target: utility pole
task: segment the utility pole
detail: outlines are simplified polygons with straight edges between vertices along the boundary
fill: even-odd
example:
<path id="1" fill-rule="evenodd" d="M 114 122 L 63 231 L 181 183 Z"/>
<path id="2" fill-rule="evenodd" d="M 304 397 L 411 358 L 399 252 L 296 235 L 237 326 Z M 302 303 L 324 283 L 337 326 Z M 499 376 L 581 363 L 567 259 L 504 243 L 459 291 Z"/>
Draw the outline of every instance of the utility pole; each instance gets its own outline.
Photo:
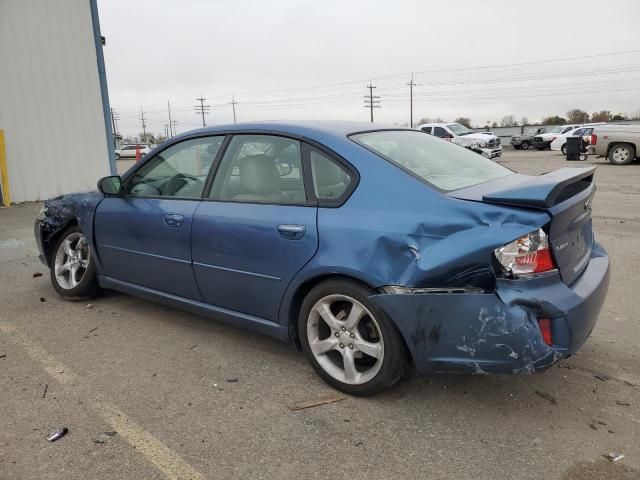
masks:
<path id="1" fill-rule="evenodd" d="M 177 120 L 173 120 L 172 122 L 173 130 L 173 135 L 177 135 L 177 125 L 178 121 Z"/>
<path id="2" fill-rule="evenodd" d="M 239 103 L 237 102 L 236 102 L 233 95 L 232 96 L 232 102 L 230 102 L 232 106 L 233 110 L 233 113 L 234 123 L 236 123 L 236 111 L 235 106 Z"/>
<path id="3" fill-rule="evenodd" d="M 413 128 L 413 87 L 416 85 L 413 80 L 414 80 L 414 75 L 412 72 L 411 77 L 411 81 L 407 84 L 410 88 L 410 128 Z"/>
<path id="4" fill-rule="evenodd" d="M 370 119 L 372 124 L 374 122 L 373 109 L 376 108 L 380 108 L 380 96 L 373 96 L 373 89 L 378 87 L 372 85 L 371 80 L 367 87 L 365 87 L 369 89 L 369 95 L 365 95 L 365 108 L 370 108 Z"/>
<path id="5" fill-rule="evenodd" d="M 167 101 L 168 109 L 168 113 L 169 121 L 168 126 L 169 124 L 169 137 L 173 137 L 172 126 L 171 112 L 170 105 L 170 101 Z"/>
<path id="6" fill-rule="evenodd" d="M 112 108 L 110 108 L 113 135 L 118 134 L 117 123 L 117 119 L 118 121 L 119 117 L 116 111 Z"/>
<path id="7" fill-rule="evenodd" d="M 169 124 L 165 124 L 163 125 L 164 129 L 164 134 L 165 138 L 169 138 Z"/>
<path id="8" fill-rule="evenodd" d="M 143 129 L 143 137 L 142 143 L 146 143 L 147 138 L 146 129 L 146 124 L 143 110 L 141 105 L 141 113 L 139 119 L 140 117 L 142 127 Z"/>
<path id="9" fill-rule="evenodd" d="M 195 105 L 195 110 L 197 114 L 201 114 L 202 118 L 202 126 L 204 127 L 206 126 L 205 121 L 205 114 L 209 114 L 210 112 L 210 105 L 205 105 L 204 102 L 207 99 L 201 96 L 200 98 L 196 98 L 196 100 L 200 102 L 200 105 Z"/>

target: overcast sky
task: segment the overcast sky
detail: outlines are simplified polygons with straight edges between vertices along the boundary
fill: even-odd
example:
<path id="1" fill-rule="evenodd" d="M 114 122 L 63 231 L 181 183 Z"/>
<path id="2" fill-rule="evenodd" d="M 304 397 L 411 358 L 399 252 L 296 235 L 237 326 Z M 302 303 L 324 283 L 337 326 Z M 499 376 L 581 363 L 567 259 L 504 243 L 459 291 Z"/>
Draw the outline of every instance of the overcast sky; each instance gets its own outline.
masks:
<path id="1" fill-rule="evenodd" d="M 414 120 L 425 117 L 453 120 L 456 116 L 470 117 L 475 125 L 496 121 L 509 114 L 534 121 L 551 114 L 563 115 L 571 108 L 633 113 L 640 110 L 640 3 L 636 0 L 561 1 L 465 0 L 449 1 L 247 0 L 99 0 L 101 30 L 107 42 L 104 48 L 111 106 L 118 112 L 120 132 L 132 136 L 141 131 L 138 114 L 142 106 L 151 132 L 161 132 L 168 121 L 167 100 L 171 101 L 173 118 L 178 121 L 178 133 L 202 125 L 193 108 L 197 97 L 204 96 L 213 111 L 205 117 L 208 125 L 233 122 L 231 99 L 235 95 L 238 121 L 311 118 L 369 120 L 369 112 L 364 106 L 367 82 L 372 79 L 382 107 L 374 112 L 376 121 L 405 124 L 409 119 L 409 79 L 414 71 Z"/>

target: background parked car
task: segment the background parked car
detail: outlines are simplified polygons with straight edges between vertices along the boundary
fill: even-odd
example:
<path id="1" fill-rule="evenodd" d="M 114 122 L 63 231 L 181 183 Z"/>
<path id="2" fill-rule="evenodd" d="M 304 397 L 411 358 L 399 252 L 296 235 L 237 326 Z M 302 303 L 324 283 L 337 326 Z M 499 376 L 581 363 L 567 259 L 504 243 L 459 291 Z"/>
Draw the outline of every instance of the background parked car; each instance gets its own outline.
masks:
<path id="1" fill-rule="evenodd" d="M 571 125 L 563 125 L 555 127 L 548 132 L 540 134 L 534 136 L 532 145 L 539 150 L 544 150 L 549 148 L 552 141 L 559 135 L 564 134 L 568 132 L 577 128 L 583 126 L 579 124 L 573 124 Z"/>
<path id="2" fill-rule="evenodd" d="M 136 150 L 137 144 L 131 144 L 129 145 L 124 145 L 119 149 L 115 149 L 115 155 L 116 159 L 123 158 L 134 158 L 136 155 Z M 147 144 L 140 144 L 140 152 L 142 156 L 150 152 L 152 149 L 151 145 Z"/>
<path id="3" fill-rule="evenodd" d="M 615 165 L 623 165 L 631 163 L 636 157 L 637 152 L 640 145 L 640 125 L 603 125 L 594 127 L 591 137 L 591 144 L 588 148 L 588 153 L 607 157 L 610 162 Z"/>
<path id="4" fill-rule="evenodd" d="M 550 146 L 551 150 L 556 151 L 561 151 L 563 155 L 566 155 L 567 138 L 574 136 L 586 137 L 590 137 L 594 127 L 580 127 L 563 134 L 559 135 L 552 141 Z M 585 138 L 586 142 L 590 140 L 590 138 Z"/>
<path id="5" fill-rule="evenodd" d="M 458 123 L 429 123 L 420 125 L 418 129 L 426 133 L 451 141 L 456 144 L 469 148 L 473 146 L 479 144 L 483 156 L 491 159 L 502 155 L 502 148 L 500 138 L 488 132 L 474 132 L 466 127 Z"/>
<path id="6" fill-rule="evenodd" d="M 511 137 L 510 143 L 515 149 L 519 149 L 528 150 L 533 142 L 533 137 L 540 134 L 544 133 L 545 129 L 542 127 L 531 129 L 519 135 L 515 135 Z"/>

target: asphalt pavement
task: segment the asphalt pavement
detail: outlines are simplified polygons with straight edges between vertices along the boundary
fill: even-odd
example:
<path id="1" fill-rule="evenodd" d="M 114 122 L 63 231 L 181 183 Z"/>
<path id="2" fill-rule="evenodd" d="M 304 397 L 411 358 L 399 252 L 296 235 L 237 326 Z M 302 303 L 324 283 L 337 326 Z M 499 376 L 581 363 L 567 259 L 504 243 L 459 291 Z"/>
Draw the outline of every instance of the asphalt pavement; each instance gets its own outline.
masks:
<path id="1" fill-rule="evenodd" d="M 47 268 L 38 261 L 32 226 L 40 204 L 27 204 L 0 210 L 0 479 L 91 478 L 144 479 L 169 478 L 226 479 L 334 478 L 515 479 L 640 479 L 640 341 L 638 281 L 640 268 L 640 163 L 618 168 L 596 158 L 583 163 L 566 161 L 556 152 L 506 151 L 500 162 L 522 173 L 540 173 L 567 166 L 599 165 L 596 175 L 597 191 L 593 207 L 595 234 L 611 255 L 612 275 L 609 294 L 595 330 L 582 351 L 544 373 L 525 376 L 409 376 L 391 390 L 370 398 L 349 398 L 296 411 L 288 407 L 298 402 L 313 401 L 336 393 L 317 377 L 301 354 L 285 344 L 207 319 L 117 293 L 107 293 L 90 303 L 63 301 L 52 288 Z M 53 443 L 45 440 L 48 433 L 58 427 L 68 427 L 68 434 Z M 611 452 L 625 456 L 614 463 L 602 456 Z"/>

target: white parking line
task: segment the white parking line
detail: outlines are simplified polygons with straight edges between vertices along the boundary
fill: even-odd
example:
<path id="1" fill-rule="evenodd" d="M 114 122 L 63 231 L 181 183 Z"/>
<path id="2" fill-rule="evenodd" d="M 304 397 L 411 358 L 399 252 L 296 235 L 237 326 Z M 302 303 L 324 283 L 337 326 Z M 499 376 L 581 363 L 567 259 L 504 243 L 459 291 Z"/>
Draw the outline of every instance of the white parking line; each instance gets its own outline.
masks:
<path id="1" fill-rule="evenodd" d="M 5 337 L 25 351 L 30 358 L 46 371 L 48 375 L 61 384 L 73 383 L 80 388 L 84 395 L 83 402 L 99 415 L 128 443 L 134 447 L 136 452 L 141 455 L 167 477 L 172 480 L 205 480 L 205 477 L 198 472 L 178 455 L 129 417 L 117 406 L 107 401 L 102 400 L 82 384 L 81 378 L 60 362 L 38 343 L 34 342 L 12 324 L 5 322 L 0 322 L 0 332 L 10 334 Z"/>

